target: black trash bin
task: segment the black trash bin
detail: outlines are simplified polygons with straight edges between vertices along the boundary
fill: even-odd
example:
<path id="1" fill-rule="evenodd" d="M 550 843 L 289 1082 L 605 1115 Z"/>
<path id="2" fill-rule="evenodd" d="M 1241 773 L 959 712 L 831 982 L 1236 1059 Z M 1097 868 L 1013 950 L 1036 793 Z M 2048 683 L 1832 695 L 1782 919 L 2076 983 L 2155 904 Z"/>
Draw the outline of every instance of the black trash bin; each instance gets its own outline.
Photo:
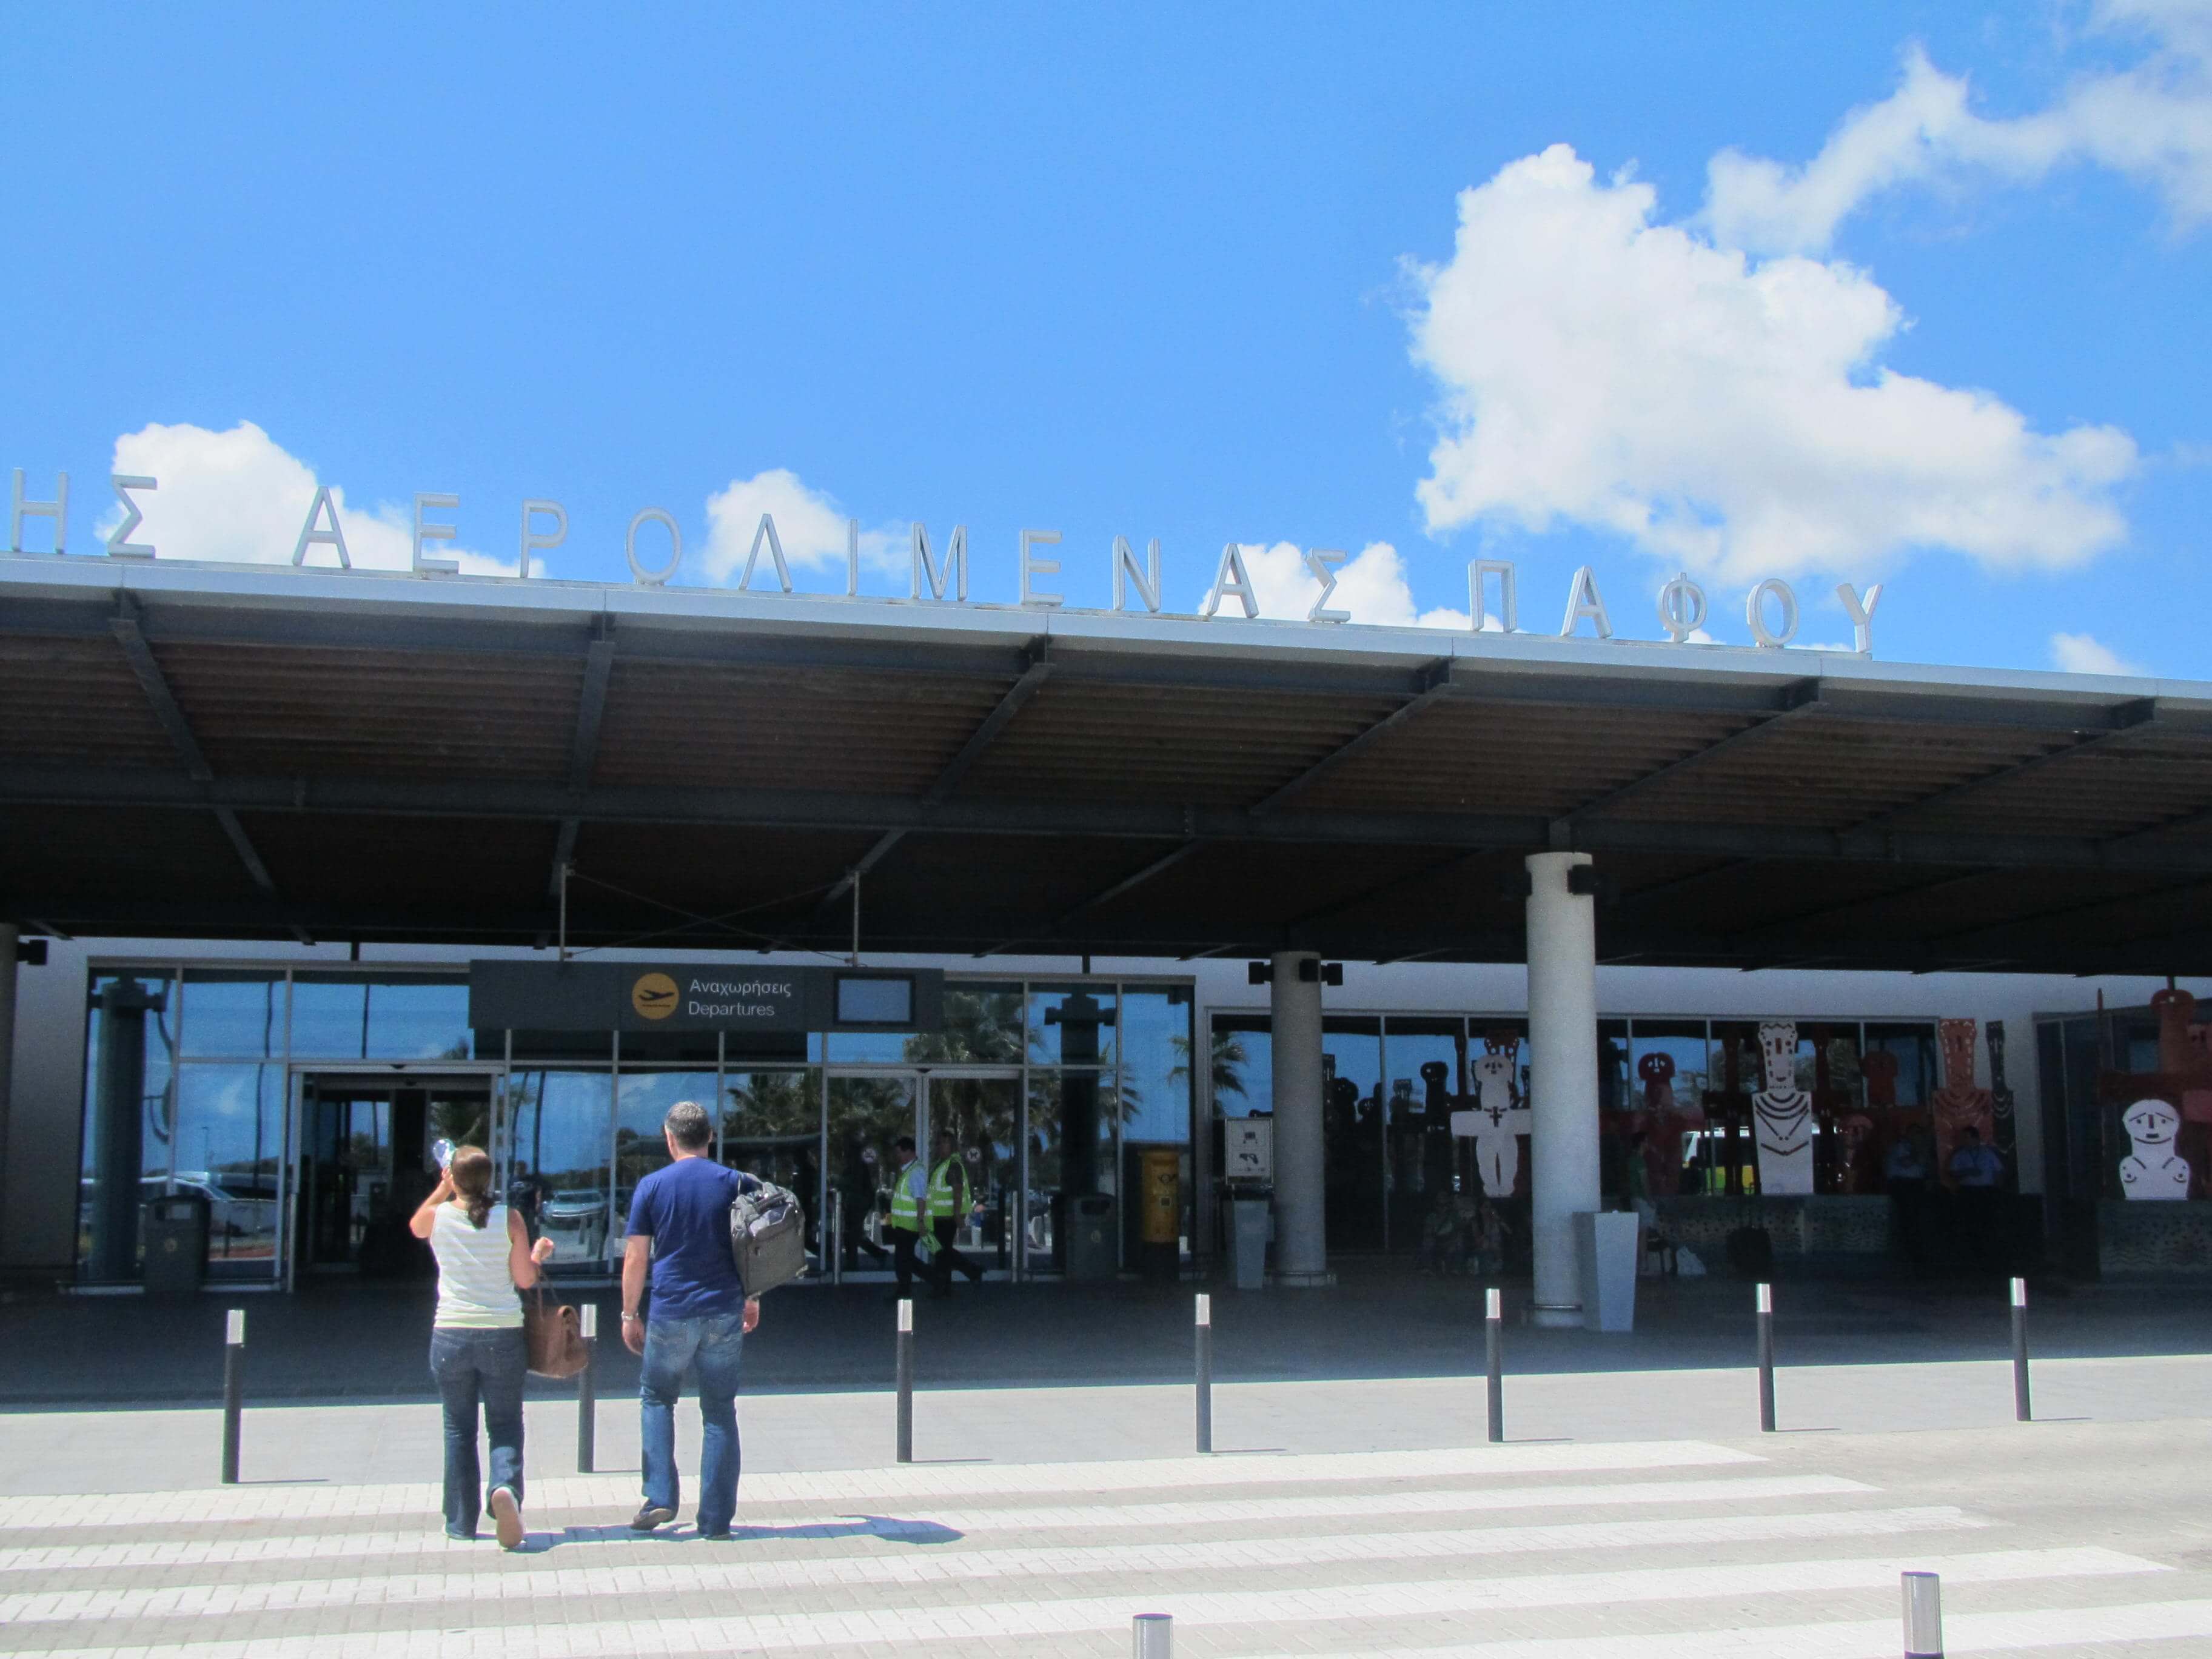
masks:
<path id="1" fill-rule="evenodd" d="M 177 1193 L 158 1198 L 147 1204 L 143 1229 L 145 1255 L 144 1285 L 149 1296 L 190 1296 L 198 1293 L 204 1279 L 211 1208 L 205 1195 L 195 1193 Z"/>

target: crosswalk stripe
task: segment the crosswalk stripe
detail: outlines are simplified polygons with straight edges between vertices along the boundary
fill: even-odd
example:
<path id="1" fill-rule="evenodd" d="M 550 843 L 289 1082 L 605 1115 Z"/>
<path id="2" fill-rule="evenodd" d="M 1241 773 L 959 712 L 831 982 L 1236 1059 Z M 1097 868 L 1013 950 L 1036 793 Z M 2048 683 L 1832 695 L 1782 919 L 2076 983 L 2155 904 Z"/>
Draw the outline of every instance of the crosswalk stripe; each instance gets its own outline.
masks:
<path id="1" fill-rule="evenodd" d="M 692 1655 L 705 1650 L 817 1647 L 857 1642 L 907 1645 L 925 1641 L 1055 1635 L 1127 1629 L 1133 1611 L 1164 1611 L 1185 1625 L 1316 1624 L 1345 1620 L 1889 1589 L 1907 1567 L 1936 1571 L 1950 1583 L 1990 1583 L 2165 1572 L 2157 1563 L 2096 1547 L 1905 1559 L 1868 1558 L 1295 1589 L 1147 1596 L 1138 1607 L 1128 1595 L 950 1607 L 890 1607 L 841 1612 L 624 1620 L 555 1626 L 495 1623 L 501 1659 L 580 1659 L 605 1654 Z M 440 1624 L 428 1628 L 321 1634 L 313 1639 L 317 1659 L 422 1659 L 450 1650 L 456 1603 L 447 1603 Z M 219 1641 L 135 1645 L 139 1659 L 253 1659 L 258 1650 L 277 1651 L 277 1642 Z M 58 1650 L 52 1659 L 112 1659 L 112 1648 Z"/>
<path id="2" fill-rule="evenodd" d="M 438 1601 L 532 1601 L 684 1591 L 762 1592 L 861 1583 L 907 1584 L 1006 1578 L 1059 1581 L 1082 1575 L 1203 1571 L 1250 1571 L 1294 1566 L 1446 1558 L 1458 1562 L 1557 1551 L 1681 1548 L 1728 1543 L 1895 1537 L 1900 1534 L 1975 1529 L 1992 1524 L 1951 1505 L 1808 1514 L 1573 1523 L 1553 1526 L 1216 1540 L 1160 1544 L 976 1551 L 929 1550 L 866 1557 L 814 1555 L 778 1562 L 737 1561 L 686 1551 L 678 1565 L 642 1564 L 578 1567 L 549 1552 L 536 1557 L 540 1571 L 446 1571 L 114 1589 L 52 1589 L 0 1596 L 0 1624 L 238 1614 Z M 369 1540 L 317 1541 L 350 1541 L 357 1559 Z M 117 1567 L 144 1565 L 126 1558 Z"/>
<path id="3" fill-rule="evenodd" d="M 1517 1638 L 1447 1645 L 1362 1650 L 1339 1655 L 1336 1659 L 1895 1659 L 1900 1650 L 1900 1621 L 1893 1620 L 1755 1626 L 1651 1634 Z M 1945 1638 L 1948 1650 L 1960 1655 L 2123 1643 L 2160 1643 L 2212 1638 L 2212 1600 L 2179 1601 L 1946 1616 Z M 1310 1654 L 1283 1653 L 1255 1659 L 1310 1659 Z"/>
<path id="4" fill-rule="evenodd" d="M 1758 1455 L 1705 1442 L 1522 1445 L 1395 1453 L 1277 1454 L 1018 1465 L 963 1464 L 956 1474 L 926 1466 L 748 1475 L 743 1491 L 750 1501 L 817 1503 L 936 1496 L 952 1480 L 969 1495 L 986 1496 L 1256 1486 L 1348 1480 L 1424 1480 L 1600 1472 L 1617 1473 L 1761 1463 Z M 298 1486 L 73 1497 L 0 1498 L 0 1529 L 363 1516 L 438 1509 L 441 1488 L 434 1481 L 376 1486 Z M 541 1500 L 594 1504 L 635 1498 L 635 1477 L 554 1477 L 532 1481 Z"/>

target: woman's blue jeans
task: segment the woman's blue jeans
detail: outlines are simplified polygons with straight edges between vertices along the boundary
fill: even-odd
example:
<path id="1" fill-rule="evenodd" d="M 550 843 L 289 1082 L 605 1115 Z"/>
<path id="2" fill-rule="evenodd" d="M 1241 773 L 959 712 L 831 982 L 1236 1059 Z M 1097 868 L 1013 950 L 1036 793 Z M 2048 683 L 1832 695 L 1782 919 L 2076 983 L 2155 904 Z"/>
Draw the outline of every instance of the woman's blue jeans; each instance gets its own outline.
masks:
<path id="1" fill-rule="evenodd" d="M 742 1459 L 735 1408 L 743 1340 L 743 1311 L 720 1316 L 648 1319 L 641 1381 L 643 1488 L 647 1504 L 677 1510 L 681 1490 L 674 1452 L 674 1410 L 686 1371 L 696 1366 L 703 1433 L 702 1460 L 696 1525 L 703 1533 L 726 1530 L 733 1518 Z"/>
<path id="2" fill-rule="evenodd" d="M 445 1449 L 443 1505 L 446 1529 L 450 1535 L 473 1537 L 489 1490 L 506 1486 L 520 1503 L 523 1494 L 523 1391 L 528 1357 L 525 1334 L 520 1327 L 500 1329 L 433 1328 L 429 1365 L 443 1404 Z M 489 1481 L 483 1480 L 479 1462 L 477 1419 L 480 1407 L 489 1447 Z"/>

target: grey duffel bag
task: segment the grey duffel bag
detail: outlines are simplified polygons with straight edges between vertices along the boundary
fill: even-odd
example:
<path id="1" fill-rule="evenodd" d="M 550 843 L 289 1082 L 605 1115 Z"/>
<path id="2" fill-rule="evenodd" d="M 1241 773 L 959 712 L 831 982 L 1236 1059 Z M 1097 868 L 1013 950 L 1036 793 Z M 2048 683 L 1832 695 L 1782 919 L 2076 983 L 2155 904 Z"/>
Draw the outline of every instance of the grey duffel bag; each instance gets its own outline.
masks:
<path id="1" fill-rule="evenodd" d="M 787 1189 L 764 1182 L 734 1200 L 730 1209 L 732 1246 L 740 1280 L 747 1297 L 755 1297 L 802 1277 L 806 1270 L 804 1212 L 797 1196 Z"/>

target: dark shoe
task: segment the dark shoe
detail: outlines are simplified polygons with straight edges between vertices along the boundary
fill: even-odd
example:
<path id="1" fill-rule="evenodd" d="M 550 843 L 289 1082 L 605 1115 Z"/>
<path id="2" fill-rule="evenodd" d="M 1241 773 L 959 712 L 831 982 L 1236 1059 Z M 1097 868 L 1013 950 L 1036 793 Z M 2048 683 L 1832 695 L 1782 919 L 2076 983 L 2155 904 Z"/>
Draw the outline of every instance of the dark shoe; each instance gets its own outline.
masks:
<path id="1" fill-rule="evenodd" d="M 450 1540 L 472 1542 L 476 1540 L 476 1534 L 472 1531 L 465 1532 L 450 1528 L 446 1528 L 445 1536 Z"/>
<path id="2" fill-rule="evenodd" d="M 931 1293 L 933 1300 L 940 1300 L 950 1299 L 953 1293 L 952 1285 L 948 1282 L 933 1286 Z"/>
<path id="3" fill-rule="evenodd" d="M 489 1495 L 489 1507 L 495 1520 L 497 1540 L 502 1549 L 512 1552 L 521 1548 L 526 1536 L 518 1501 L 512 1490 L 505 1486 L 493 1488 Z"/>
<path id="4" fill-rule="evenodd" d="M 672 1508 L 648 1504 L 641 1508 L 629 1524 L 632 1530 L 641 1533 L 650 1533 L 675 1519 L 676 1512 Z"/>
<path id="5" fill-rule="evenodd" d="M 728 1525 L 714 1528 L 699 1528 L 695 1534 L 698 1539 L 709 1541 L 728 1541 L 732 1537 L 732 1531 Z"/>
<path id="6" fill-rule="evenodd" d="M 984 1270 L 979 1267 L 970 1267 L 967 1271 L 969 1279 L 971 1284 L 980 1284 L 984 1277 Z"/>

